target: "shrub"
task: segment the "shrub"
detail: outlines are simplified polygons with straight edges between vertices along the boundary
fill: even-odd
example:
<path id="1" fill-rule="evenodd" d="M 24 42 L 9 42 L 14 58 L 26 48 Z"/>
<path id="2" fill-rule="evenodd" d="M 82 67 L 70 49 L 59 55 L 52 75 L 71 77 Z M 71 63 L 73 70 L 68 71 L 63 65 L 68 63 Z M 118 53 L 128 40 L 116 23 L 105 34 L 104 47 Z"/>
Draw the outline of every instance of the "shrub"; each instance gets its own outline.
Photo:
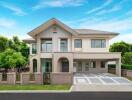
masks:
<path id="1" fill-rule="evenodd" d="M 126 52 L 122 58 L 123 65 L 124 64 L 131 65 L 132 63 L 132 52 Z"/>
<path id="2" fill-rule="evenodd" d="M 122 64 L 121 67 L 123 69 L 132 70 L 132 65 Z"/>
<path id="3" fill-rule="evenodd" d="M 108 68 L 116 68 L 116 64 L 108 64 Z"/>

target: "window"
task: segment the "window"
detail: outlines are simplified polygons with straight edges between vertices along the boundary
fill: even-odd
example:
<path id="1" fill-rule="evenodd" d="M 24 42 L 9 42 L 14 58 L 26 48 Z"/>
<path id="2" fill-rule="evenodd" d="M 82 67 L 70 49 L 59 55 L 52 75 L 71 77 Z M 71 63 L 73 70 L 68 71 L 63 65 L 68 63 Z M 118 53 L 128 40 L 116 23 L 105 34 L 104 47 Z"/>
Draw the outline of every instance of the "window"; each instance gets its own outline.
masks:
<path id="1" fill-rule="evenodd" d="M 37 60 L 35 59 L 33 59 L 33 72 L 37 72 Z"/>
<path id="2" fill-rule="evenodd" d="M 74 42 L 74 47 L 77 48 L 82 48 L 82 40 L 80 39 L 75 39 Z"/>
<path id="3" fill-rule="evenodd" d="M 82 70 L 82 62 L 79 62 L 78 65 L 78 71 L 81 72 Z"/>
<path id="4" fill-rule="evenodd" d="M 93 61 L 91 63 L 91 68 L 96 68 L 96 63 L 97 62 Z"/>
<path id="5" fill-rule="evenodd" d="M 101 68 L 105 68 L 105 61 L 101 61 Z"/>
<path id="6" fill-rule="evenodd" d="M 85 63 L 85 71 L 89 71 L 89 63 L 87 63 L 89 62 Z"/>
<path id="7" fill-rule="evenodd" d="M 68 43 L 67 39 L 61 39 L 60 44 L 60 51 L 63 52 L 67 52 L 68 50 Z"/>
<path id="8" fill-rule="evenodd" d="M 52 39 L 42 39 L 41 42 L 41 51 L 44 52 L 52 52 Z"/>
<path id="9" fill-rule="evenodd" d="M 91 48 L 105 48 L 106 46 L 106 40 L 104 39 L 92 39 L 91 42 Z"/>
<path id="10" fill-rule="evenodd" d="M 37 50 L 36 43 L 32 43 L 32 54 L 36 54 L 37 52 Z"/>

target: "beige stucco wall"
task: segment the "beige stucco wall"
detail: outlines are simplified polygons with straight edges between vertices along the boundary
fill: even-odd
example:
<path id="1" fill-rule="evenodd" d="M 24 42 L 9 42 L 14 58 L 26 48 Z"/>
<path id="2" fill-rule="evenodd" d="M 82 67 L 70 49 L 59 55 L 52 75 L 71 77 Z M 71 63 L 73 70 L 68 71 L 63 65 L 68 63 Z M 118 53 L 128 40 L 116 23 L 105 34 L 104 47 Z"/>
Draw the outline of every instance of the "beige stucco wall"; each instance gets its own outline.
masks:
<path id="1" fill-rule="evenodd" d="M 57 29 L 57 33 L 53 33 L 52 28 L 54 26 L 52 26 L 50 27 L 44 31 L 38 34 L 37 37 L 37 41 L 39 39 L 40 40 L 42 38 L 52 38 L 52 51 L 55 52 L 59 52 L 60 50 L 59 46 L 60 47 L 59 45 L 60 43 L 60 39 L 63 38 L 67 38 L 68 40 L 68 50 L 71 51 L 71 45 L 72 37 L 71 39 L 72 35 L 72 34 L 66 31 L 58 26 Z M 40 46 L 40 43 L 37 44 Z"/>
<path id="2" fill-rule="evenodd" d="M 41 38 L 52 38 L 52 52 L 59 52 L 60 50 L 60 39 L 63 38 L 67 38 L 68 40 L 68 51 L 71 52 L 109 52 L 109 37 L 104 35 L 104 37 L 102 36 L 100 37 L 99 35 L 93 36 L 95 35 L 91 36 L 88 35 L 84 37 L 82 36 L 75 36 L 70 33 L 67 31 L 63 29 L 58 26 L 57 27 L 57 33 L 53 33 L 53 26 L 50 27 L 44 31 L 40 33 L 36 36 L 38 53 L 40 53 L 41 47 Z M 91 48 L 91 39 L 105 39 L 106 41 L 106 48 Z M 82 48 L 80 49 L 74 48 L 74 39 L 82 39 Z M 30 46 L 31 48 L 31 45 Z M 31 54 L 31 51 L 30 52 Z"/>
<path id="3" fill-rule="evenodd" d="M 106 61 L 104 60 L 94 60 L 92 61 L 95 61 L 96 65 L 96 66 L 94 69 L 91 65 L 91 62 L 92 60 L 79 60 L 74 61 L 76 62 L 76 65 L 74 67 L 74 72 L 79 72 L 78 70 L 78 66 L 79 68 L 78 63 L 81 62 L 82 62 L 82 71 L 79 71 L 82 72 L 86 73 L 84 72 L 89 73 L 107 73 L 107 70 L 108 66 L 105 66 L 105 68 L 101 68 L 101 61 Z M 90 63 L 89 64 L 88 70 L 85 69 L 86 63 Z M 107 63 L 107 62 L 108 61 L 104 62 Z"/>
<path id="4" fill-rule="evenodd" d="M 35 55 L 30 56 L 30 70 L 32 73 L 33 69 L 33 62 L 32 64 L 33 59 L 37 59 L 37 72 L 41 72 L 41 63 L 40 59 L 43 58 L 52 58 L 52 66 L 53 72 L 60 72 L 60 69 L 58 64 L 58 60 L 63 57 L 65 58 L 65 57 L 69 60 L 69 64 L 70 68 L 69 67 L 69 72 L 73 72 L 73 60 L 76 59 L 109 59 L 107 60 L 116 59 L 120 59 L 120 53 L 109 53 L 109 41 L 110 37 L 107 35 L 96 35 L 78 36 L 73 35 L 67 31 L 63 29 L 58 26 L 57 27 L 57 33 L 53 33 L 53 26 L 52 26 L 50 27 L 44 31 L 39 33 L 40 34 L 36 35 L 37 47 L 37 54 Z M 44 38 L 52 38 L 52 51 L 51 53 L 47 53 L 41 52 L 41 39 Z M 91 48 L 91 39 L 106 39 L 106 48 Z M 66 53 L 60 53 L 60 39 L 63 38 L 67 38 L 68 40 L 68 52 Z M 74 47 L 74 39 L 82 39 L 82 48 L 79 49 L 75 48 Z M 31 50 L 30 48 L 30 52 L 31 54 Z M 117 63 L 119 66 L 121 65 Z M 117 71 L 118 72 L 119 72 L 118 68 Z M 31 44 L 30 47 L 32 47 Z M 92 68 L 91 70 L 93 70 Z"/>

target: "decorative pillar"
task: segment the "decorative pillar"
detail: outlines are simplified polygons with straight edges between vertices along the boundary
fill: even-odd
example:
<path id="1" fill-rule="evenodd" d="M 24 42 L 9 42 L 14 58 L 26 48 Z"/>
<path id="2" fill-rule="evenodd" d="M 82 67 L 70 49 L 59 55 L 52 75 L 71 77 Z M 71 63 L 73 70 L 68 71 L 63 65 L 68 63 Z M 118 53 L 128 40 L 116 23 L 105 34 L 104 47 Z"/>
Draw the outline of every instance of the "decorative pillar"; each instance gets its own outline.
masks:
<path id="1" fill-rule="evenodd" d="M 57 70 L 58 68 L 57 69 L 58 65 L 58 59 L 55 59 L 55 56 L 53 56 L 52 63 L 52 72 L 54 73 L 59 71 Z"/>
<path id="2" fill-rule="evenodd" d="M 37 38 L 37 53 L 38 55 L 41 51 L 41 47 L 40 49 L 41 45 L 41 41 L 40 38 Z"/>
<path id="3" fill-rule="evenodd" d="M 33 59 L 30 59 L 29 65 L 30 67 L 30 71 L 32 74 L 33 70 Z"/>
<path id="4" fill-rule="evenodd" d="M 2 83 L 2 73 L 0 73 L 0 83 Z"/>
<path id="5" fill-rule="evenodd" d="M 73 73 L 73 59 L 68 59 L 69 61 L 69 72 L 72 73 Z"/>
<path id="6" fill-rule="evenodd" d="M 42 83 L 43 85 L 43 74 L 40 72 L 36 72 L 35 74 L 34 72 L 35 80 L 35 84 L 41 85 Z"/>
<path id="7" fill-rule="evenodd" d="M 107 74 L 108 72 L 108 61 L 106 61 L 105 63 L 105 67 Z"/>
<path id="8" fill-rule="evenodd" d="M 120 76 L 121 76 L 121 60 L 120 57 L 117 61 L 116 59 L 116 74 Z"/>
<path id="9" fill-rule="evenodd" d="M 37 60 L 37 72 L 41 72 L 41 59 L 39 57 Z"/>
<path id="10" fill-rule="evenodd" d="M 12 73 L 7 73 L 7 84 L 14 85 L 16 84 L 16 73 L 14 72 L 10 72 Z"/>
<path id="11" fill-rule="evenodd" d="M 21 85 L 26 85 L 30 83 L 30 73 L 23 72 L 25 73 L 21 73 L 20 77 L 20 81 Z"/>

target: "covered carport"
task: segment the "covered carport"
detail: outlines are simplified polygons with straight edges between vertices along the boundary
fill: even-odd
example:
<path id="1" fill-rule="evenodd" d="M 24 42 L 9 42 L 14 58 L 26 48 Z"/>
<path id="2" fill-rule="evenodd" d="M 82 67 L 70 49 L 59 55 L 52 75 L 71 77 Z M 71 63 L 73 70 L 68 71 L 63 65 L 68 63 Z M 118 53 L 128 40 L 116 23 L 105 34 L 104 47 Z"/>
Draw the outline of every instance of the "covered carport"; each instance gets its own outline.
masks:
<path id="1" fill-rule="evenodd" d="M 121 76 L 121 53 L 117 52 L 103 52 L 99 53 L 95 52 L 97 53 L 93 52 L 94 53 L 91 52 L 89 53 L 74 53 L 73 58 L 74 61 L 80 61 L 78 60 L 82 61 L 80 60 L 86 60 L 99 61 L 100 60 L 101 61 L 105 61 L 105 68 L 106 66 L 107 70 L 104 72 L 108 72 L 107 69 L 108 71 L 108 62 L 111 61 L 115 61 L 116 63 L 116 75 Z M 93 70 L 97 70 L 95 69 L 97 68 L 93 69 Z M 96 72 L 97 71 L 93 72 L 96 73 Z"/>

